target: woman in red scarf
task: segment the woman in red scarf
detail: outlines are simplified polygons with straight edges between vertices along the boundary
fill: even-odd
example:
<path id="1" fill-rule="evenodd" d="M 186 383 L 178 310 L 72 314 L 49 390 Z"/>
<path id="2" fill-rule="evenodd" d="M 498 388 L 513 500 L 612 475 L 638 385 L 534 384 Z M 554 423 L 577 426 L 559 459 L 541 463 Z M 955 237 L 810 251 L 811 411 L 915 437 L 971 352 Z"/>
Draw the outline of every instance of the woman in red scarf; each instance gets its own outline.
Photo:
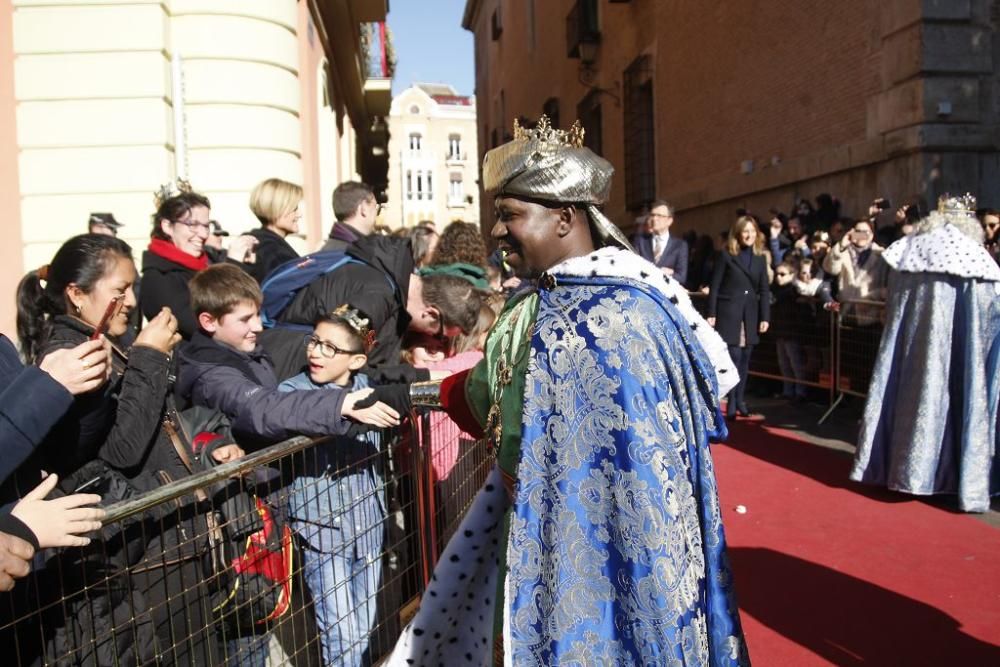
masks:
<path id="1" fill-rule="evenodd" d="M 188 282 L 197 272 L 222 259 L 209 256 L 205 243 L 210 231 L 210 203 L 207 197 L 194 192 L 184 192 L 163 200 L 155 214 L 150 244 L 143 254 L 140 308 L 146 320 L 153 318 L 166 305 L 178 320 L 178 331 L 186 341 L 197 329 L 196 316 L 191 312 Z M 240 236 L 231 245 L 228 255 L 252 262 L 252 250 L 255 240 L 248 236 Z"/>

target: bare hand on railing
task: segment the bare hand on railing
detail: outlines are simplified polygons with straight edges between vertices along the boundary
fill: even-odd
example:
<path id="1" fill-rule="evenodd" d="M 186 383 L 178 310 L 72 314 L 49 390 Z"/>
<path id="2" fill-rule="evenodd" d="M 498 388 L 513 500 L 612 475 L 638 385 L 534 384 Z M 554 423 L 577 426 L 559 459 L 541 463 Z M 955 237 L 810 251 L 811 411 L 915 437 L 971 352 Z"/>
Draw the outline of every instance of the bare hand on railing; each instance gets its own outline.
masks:
<path id="1" fill-rule="evenodd" d="M 31 544 L 20 538 L 4 533 L 0 533 L 0 591 L 10 591 L 14 586 L 14 579 L 26 576 L 30 571 L 30 563 L 35 550 Z"/>
<path id="2" fill-rule="evenodd" d="M 143 346 L 152 348 L 164 354 L 169 354 L 181 339 L 178 329 L 178 323 L 176 318 L 168 307 L 163 307 L 159 313 L 146 325 L 138 335 L 134 343 L 135 346 Z"/>
<path id="3" fill-rule="evenodd" d="M 374 400 L 374 389 L 369 388 L 349 393 L 345 398 L 342 409 L 342 415 L 355 421 L 362 423 L 386 428 L 399 425 L 400 421 L 400 416 L 398 412 L 384 403 Z"/>
<path id="4" fill-rule="evenodd" d="M 840 312 L 841 306 L 840 302 L 835 301 L 831 301 L 823 304 L 823 308 L 828 311 L 835 312 Z"/>
<path id="5" fill-rule="evenodd" d="M 39 366 L 70 393 L 76 395 L 91 391 L 104 384 L 110 372 L 110 345 L 105 338 L 99 340 L 87 341 L 73 348 L 55 350 L 44 357 Z"/>
<path id="6" fill-rule="evenodd" d="M 245 451 L 237 444 L 227 444 L 215 448 L 211 453 L 213 459 L 220 463 L 226 463 L 240 459 L 245 455 Z"/>
<path id="7" fill-rule="evenodd" d="M 94 494 L 79 493 L 49 500 L 44 499 L 55 487 L 58 480 L 57 475 L 51 474 L 15 505 L 11 513 L 30 528 L 42 548 L 57 547 L 86 546 L 92 540 L 80 534 L 101 529 L 101 520 L 106 515 L 103 509 L 89 506 L 100 502 L 101 496 Z"/>

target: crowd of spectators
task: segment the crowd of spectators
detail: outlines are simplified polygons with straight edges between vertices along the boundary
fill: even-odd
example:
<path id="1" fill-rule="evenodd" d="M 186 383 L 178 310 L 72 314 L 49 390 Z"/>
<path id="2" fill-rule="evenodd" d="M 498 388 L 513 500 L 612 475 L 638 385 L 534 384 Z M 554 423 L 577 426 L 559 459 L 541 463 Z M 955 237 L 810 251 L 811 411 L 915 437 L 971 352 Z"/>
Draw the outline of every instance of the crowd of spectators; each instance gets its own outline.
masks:
<path id="1" fill-rule="evenodd" d="M 401 424 L 409 410 L 408 385 L 470 367 L 482 357 L 486 336 L 517 279 L 488 247 L 478 225 L 458 221 L 439 229 L 431 220 L 395 232 L 378 224 L 381 207 L 369 186 L 351 181 L 336 188 L 332 203 L 336 221 L 320 254 L 344 260 L 290 294 L 272 329 L 261 325 L 262 284 L 283 267 L 305 265 L 286 237 L 298 233 L 303 189 L 278 178 L 255 186 L 248 207 L 261 227 L 227 242 L 228 233 L 211 216 L 211 200 L 183 182 L 160 190 L 139 270 L 130 246 L 116 236 L 121 224 L 109 213 L 90 214 L 87 232 L 66 241 L 47 265 L 27 274 L 17 289 L 19 354 L 7 338 L 0 337 L 0 434 L 5 452 L 0 482 L 0 587 L 14 592 L 5 613 L 26 613 L 29 606 L 65 603 L 65 590 L 46 588 L 47 599 L 17 594 L 16 581 L 34 567 L 40 577 L 82 570 L 79 579 L 59 579 L 61 586 L 88 587 L 87 563 L 135 572 L 127 587 L 91 593 L 103 603 L 75 599 L 44 633 L 26 623 L 10 626 L 26 655 L 43 662 L 72 651 L 71 642 L 92 626 L 105 632 L 89 644 L 91 653 L 124 656 L 129 663 L 216 664 L 244 644 L 220 633 L 204 603 L 201 545 L 178 536 L 202 531 L 209 510 L 194 497 L 141 517 L 144 528 L 137 537 L 127 525 L 100 528 L 101 505 L 134 497 L 192 473 L 187 459 L 205 452 L 220 464 L 295 434 L 334 437 L 290 478 L 280 479 L 285 494 L 274 495 L 302 541 L 305 589 L 290 605 L 311 621 L 289 634 L 274 628 L 276 640 L 294 654 L 294 634 L 313 633 L 318 648 L 297 664 L 363 664 L 373 623 L 386 510 L 383 471 L 373 463 L 382 447 L 381 429 Z M 835 198 L 822 195 L 761 217 L 741 209 L 724 233 L 671 235 L 676 210 L 665 200 L 653 201 L 633 239 L 635 251 L 702 300 L 707 320 L 724 339 L 742 380 L 729 397 L 727 417 L 749 416 L 746 387 L 753 349 L 771 340 L 783 398 L 803 402 L 823 369 L 820 338 L 828 319 L 838 312 L 849 382 L 863 392 L 880 332 L 889 269 L 880 256 L 885 246 L 910 233 L 924 213 L 916 202 L 897 207 L 879 197 L 861 218 L 844 216 Z M 215 412 L 227 422 L 210 448 L 173 437 L 180 412 L 194 407 Z M 996 260 L 1000 251 L 1000 212 L 980 210 L 986 247 Z M 433 452 L 437 474 L 447 476 L 456 452 Z M 117 550 L 85 550 L 94 535 Z M 339 466 L 350 472 L 332 479 L 329 471 Z M 263 664 L 260 655 L 242 664 Z"/>
<path id="2" fill-rule="evenodd" d="M 0 514 L 0 586 L 12 596 L 0 617 L 4 642 L 17 647 L 23 663 L 52 662 L 72 653 L 82 661 L 214 665 L 239 652 L 241 664 L 264 664 L 270 634 L 297 664 L 363 664 L 374 619 L 387 500 L 381 465 L 381 434 L 409 412 L 409 385 L 474 365 L 503 298 L 489 284 L 491 270 L 496 288 L 504 272 L 490 262 L 479 226 L 457 221 L 440 230 L 431 222 L 390 234 L 376 224 L 380 208 L 370 187 L 351 181 L 336 188 L 332 203 L 337 220 L 319 256 L 342 258 L 292 294 L 274 329 L 262 330 L 262 285 L 277 269 L 302 263 L 287 237 L 298 232 L 303 189 L 280 179 L 269 179 L 254 187 L 248 207 L 262 226 L 223 245 L 227 235 L 211 214 L 210 198 L 183 181 L 160 189 L 139 270 L 112 214 L 96 212 L 88 218 L 88 232 L 67 240 L 48 264 L 28 273 L 18 286 L 18 352 L 7 338 L 0 339 L 0 370 L 5 384 L 0 410 L 5 455 L 0 490 L 7 505 Z M 303 568 L 288 604 L 298 621 L 292 631 L 277 622 L 246 638 L 227 635 L 206 601 L 211 599 L 204 541 L 213 510 L 196 496 L 157 506 L 125 522 L 101 527 L 102 506 L 136 497 L 192 473 L 191 462 L 209 455 L 215 464 L 238 460 L 250 452 L 297 434 L 333 437 L 269 485 L 268 498 L 296 531 Z M 213 432 L 182 434 L 192 414 L 224 425 Z M 92 571 L 123 573 L 115 590 L 93 587 Z M 96 534 L 102 548 L 54 551 L 53 547 L 86 546 Z M 40 588 L 15 585 L 32 569 Z M 304 633 L 317 638 L 311 651 L 296 645 Z M 66 611 L 43 619 L 36 610 L 54 606 Z"/>
<path id="3" fill-rule="evenodd" d="M 768 374 L 782 377 L 780 397 L 799 403 L 810 397 L 810 386 L 833 381 L 828 361 L 832 340 L 828 332 L 831 313 L 840 313 L 842 385 L 864 394 L 867 387 L 883 321 L 889 271 L 880 254 L 887 246 L 913 232 L 914 225 L 926 215 L 926 206 L 917 200 L 893 207 L 889 199 L 877 196 L 859 218 L 843 214 L 838 199 L 823 193 L 813 201 L 800 199 L 787 209 L 771 208 L 763 218 L 742 209 L 735 211 L 733 228 L 714 235 L 690 230 L 680 237 L 670 235 L 675 209 L 663 199 L 652 202 L 646 215 L 640 217 L 632 240 L 636 251 L 679 281 L 695 296 L 702 295 L 705 311 L 726 340 L 738 369 L 747 367 L 754 347 L 765 342 L 774 347 Z M 983 227 L 986 249 L 1000 263 L 1000 211 L 986 208 L 976 211 Z M 749 414 L 742 383 L 731 396 L 730 416 Z M 742 236 L 752 225 L 756 237 L 745 245 Z M 760 264 L 766 265 L 766 279 L 760 280 Z M 770 331 L 761 331 L 761 322 L 768 322 Z"/>

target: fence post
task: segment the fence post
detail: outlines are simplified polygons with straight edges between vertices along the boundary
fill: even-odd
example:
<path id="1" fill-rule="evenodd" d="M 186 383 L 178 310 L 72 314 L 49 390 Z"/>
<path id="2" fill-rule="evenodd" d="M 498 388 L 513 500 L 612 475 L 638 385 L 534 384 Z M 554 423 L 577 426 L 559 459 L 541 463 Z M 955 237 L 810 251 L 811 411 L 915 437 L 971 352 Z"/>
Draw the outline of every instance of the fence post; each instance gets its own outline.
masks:
<path id="1" fill-rule="evenodd" d="M 433 485 L 425 468 L 430 466 L 431 457 L 427 455 L 430 450 L 431 429 L 429 415 L 425 412 L 419 416 L 420 426 L 413 450 L 413 470 L 416 476 L 416 489 L 418 536 L 421 565 L 423 590 L 428 586 L 436 560 L 435 553 L 435 542 L 432 535 L 434 522 L 432 512 L 429 508 L 433 506 Z"/>
<path id="2" fill-rule="evenodd" d="M 831 337 L 830 354 L 830 363 L 832 382 L 830 393 L 830 406 L 819 419 L 817 424 L 823 424 L 843 400 L 843 392 L 841 391 L 840 354 L 841 337 L 840 332 L 840 310 L 835 310 L 830 320 Z"/>

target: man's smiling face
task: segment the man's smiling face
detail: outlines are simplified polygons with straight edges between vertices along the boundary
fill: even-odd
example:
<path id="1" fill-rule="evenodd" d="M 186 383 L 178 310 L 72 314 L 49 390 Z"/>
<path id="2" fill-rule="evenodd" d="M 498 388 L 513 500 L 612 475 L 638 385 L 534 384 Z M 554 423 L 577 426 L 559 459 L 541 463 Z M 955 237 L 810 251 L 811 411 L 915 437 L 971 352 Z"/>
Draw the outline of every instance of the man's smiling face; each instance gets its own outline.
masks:
<path id="1" fill-rule="evenodd" d="M 559 223 L 560 209 L 547 207 L 539 204 L 510 197 L 496 197 L 495 202 L 496 221 L 490 233 L 497 242 L 498 248 L 504 253 L 505 259 L 518 276 L 524 278 L 534 278 L 557 263 L 563 254 L 557 229 Z"/>

